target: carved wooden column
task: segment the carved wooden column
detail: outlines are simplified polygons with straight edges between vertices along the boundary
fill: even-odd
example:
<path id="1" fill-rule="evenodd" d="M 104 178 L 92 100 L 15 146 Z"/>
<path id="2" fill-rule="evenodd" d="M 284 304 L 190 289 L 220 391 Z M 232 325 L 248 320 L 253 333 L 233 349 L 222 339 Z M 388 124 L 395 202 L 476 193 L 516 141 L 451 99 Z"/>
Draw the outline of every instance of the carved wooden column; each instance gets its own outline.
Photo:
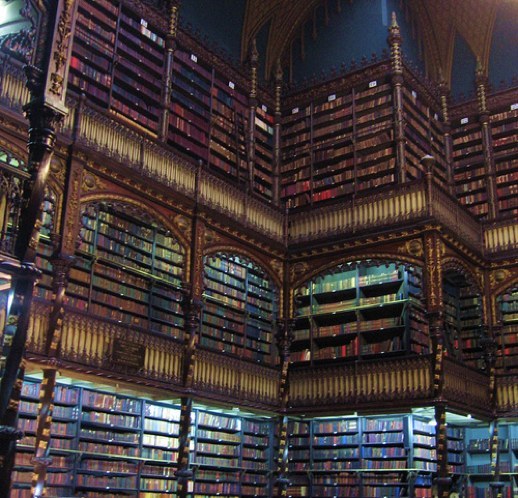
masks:
<path id="1" fill-rule="evenodd" d="M 203 282 L 203 255 L 205 231 L 205 224 L 201 217 L 198 209 L 199 191 L 201 168 L 201 163 L 197 169 L 195 189 L 195 205 L 191 228 L 191 246 L 189 266 L 189 272 L 190 282 L 185 284 L 182 304 L 185 320 L 185 345 L 183 362 L 182 383 L 187 394 L 192 388 L 193 380 L 196 348 L 199 337 L 200 315 L 202 306 Z M 176 475 L 178 480 L 177 491 L 178 498 L 187 498 L 189 491 L 189 483 L 193 477 L 193 472 L 190 465 L 191 417 L 193 400 L 191 396 L 186 395 L 181 398 L 181 407 L 179 437 L 178 468 Z"/>
<path id="2" fill-rule="evenodd" d="M 451 132 L 451 124 L 449 115 L 448 100 L 449 92 L 445 81 L 441 80 L 439 84 L 440 99 L 441 105 L 441 111 L 443 124 L 445 148 L 445 160 L 447 172 L 447 184 L 448 192 L 453 195 L 455 194 L 454 178 L 453 171 L 453 144 Z"/>
<path id="3" fill-rule="evenodd" d="M 57 0 L 53 2 L 40 2 L 34 5 L 41 11 L 42 20 L 34 48 L 34 65 L 26 65 L 27 83 L 31 100 L 23 108 L 29 123 L 28 152 L 28 167 L 31 177 L 22 194 L 22 205 L 14 253 L 20 264 L 1 269 L 13 275 L 7 321 L 4 333 L 0 364 L 1 381 L 0 388 L 0 436 L 6 436 L 0 443 L 0 498 L 8 497 L 15 446 L 13 429 L 16 425 L 18 404 L 23 374 L 22 358 L 24 353 L 33 288 L 37 275 L 34 264 L 39 237 L 41 209 L 56 139 L 56 132 L 66 112 L 65 97 L 70 54 L 71 50 L 70 35 L 74 26 L 77 2 L 73 0 Z"/>
<path id="4" fill-rule="evenodd" d="M 274 93 L 275 97 L 274 122 L 274 142 L 273 165 L 273 180 L 272 193 L 273 203 L 278 206 L 280 203 L 280 193 L 281 161 L 281 98 L 283 74 L 280 59 L 277 59 L 275 71 Z"/>
<path id="5" fill-rule="evenodd" d="M 425 277 L 428 318 L 434 360 L 433 365 L 433 381 L 434 397 L 436 401 L 435 410 L 436 431 L 437 477 L 435 483 L 437 487 L 437 497 L 442 498 L 448 498 L 452 482 L 448 469 L 448 459 L 446 413 L 446 404 L 443 397 L 444 381 L 444 374 L 443 365 L 445 352 L 444 347 L 443 293 L 442 286 L 442 268 L 441 264 L 442 250 L 442 243 L 439 233 L 435 231 L 431 231 L 425 234 L 425 267 L 424 271 Z"/>
<path id="6" fill-rule="evenodd" d="M 167 140 L 169 124 L 170 107 L 171 99 L 172 83 L 173 61 L 176 48 L 176 42 L 180 4 L 180 0 L 168 0 L 167 4 L 169 17 L 168 29 L 165 40 L 165 52 L 164 75 L 162 85 L 162 113 L 160 117 L 159 136 L 160 140 Z"/>
<path id="7" fill-rule="evenodd" d="M 404 183 L 406 179 L 405 137 L 404 126 L 403 99 L 403 72 L 401 46 L 402 40 L 399 26 L 394 11 L 392 14 L 392 21 L 389 30 L 388 42 L 390 47 L 390 57 L 392 73 L 393 99 L 394 127 L 394 132 L 396 152 L 396 183 Z"/>
<path id="8" fill-rule="evenodd" d="M 498 215 L 498 209 L 496 183 L 495 166 L 493 152 L 493 148 L 492 137 L 489 119 L 489 111 L 487 107 L 486 89 L 487 85 L 487 79 L 484 74 L 484 71 L 479 61 L 477 62 L 476 81 L 477 100 L 479 111 L 479 119 L 481 127 L 482 141 L 484 156 L 486 181 L 489 212 L 489 219 L 495 219 Z"/>
<path id="9" fill-rule="evenodd" d="M 284 285 L 282 290 L 284 295 L 283 303 L 283 307 L 281 311 L 282 315 L 277 322 L 277 328 L 276 339 L 279 352 L 281 369 L 280 375 L 279 394 L 279 409 L 280 415 L 277 420 L 278 430 L 278 443 L 277 464 L 275 485 L 277 498 L 286 497 L 289 483 L 288 474 L 288 426 L 289 420 L 286 414 L 289 400 L 289 390 L 288 373 L 290 357 L 290 350 L 294 335 L 293 330 L 294 324 L 293 320 L 289 318 L 291 315 L 291 293 L 289 273 L 290 267 L 289 262 L 285 261 L 284 265 L 283 278 Z M 287 240 L 287 211 L 285 215 L 284 236 Z"/>

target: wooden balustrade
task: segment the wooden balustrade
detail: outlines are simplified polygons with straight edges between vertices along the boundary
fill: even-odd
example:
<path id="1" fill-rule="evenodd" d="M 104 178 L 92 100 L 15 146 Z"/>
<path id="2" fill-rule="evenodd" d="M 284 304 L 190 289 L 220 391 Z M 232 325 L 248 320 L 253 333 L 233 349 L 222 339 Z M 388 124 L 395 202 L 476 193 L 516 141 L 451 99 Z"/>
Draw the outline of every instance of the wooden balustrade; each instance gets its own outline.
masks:
<path id="1" fill-rule="evenodd" d="M 383 401 L 400 400 L 411 402 L 430 398 L 432 394 L 431 356 L 418 356 L 410 358 L 393 359 L 374 363 L 367 361 L 341 365 L 334 367 L 316 367 L 291 370 L 289 377 L 290 393 L 290 406 L 293 408 L 322 406 L 327 408 L 331 405 L 349 405 L 353 406 Z"/>
<path id="2" fill-rule="evenodd" d="M 60 356 L 61 361 L 76 363 L 92 368 L 107 369 L 111 371 L 176 384 L 180 382 L 183 357 L 183 346 L 165 337 L 155 336 L 138 329 L 102 320 L 67 310 L 63 323 Z M 44 347 L 48 324 L 49 307 L 38 302 L 33 305 L 31 315 L 27 345 L 28 352 L 34 354 L 44 354 Z M 134 357 L 129 364 L 122 356 L 126 352 Z M 119 361 L 114 361 L 117 347 L 121 349 Z M 135 362 L 141 361 L 140 367 L 136 366 Z"/>
<path id="3" fill-rule="evenodd" d="M 485 224 L 483 227 L 484 241 L 484 250 L 486 254 L 516 250 L 518 247 L 518 225 L 515 220 L 504 220 L 506 221 Z"/>
<path id="4" fill-rule="evenodd" d="M 512 376 L 502 376 L 497 379 L 496 397 L 497 411 L 500 414 L 516 416 L 518 413 L 518 378 L 517 374 Z"/>
<path id="5" fill-rule="evenodd" d="M 490 409 L 489 402 L 490 397 L 489 386 L 489 379 L 488 375 L 464 365 L 451 358 L 446 357 L 444 360 L 444 368 L 443 372 L 444 380 L 443 396 L 450 402 L 459 403 L 463 406 L 471 407 L 474 409 Z"/>
<path id="6" fill-rule="evenodd" d="M 193 386 L 196 390 L 214 394 L 218 398 L 227 396 L 232 399 L 238 399 L 260 407 L 276 407 L 278 403 L 278 394 L 280 375 L 278 370 L 246 362 L 217 353 L 204 350 L 197 350 L 194 357 L 194 375 Z"/>
<path id="7" fill-rule="evenodd" d="M 456 200 L 443 191 L 440 187 L 434 186 L 431 191 L 430 208 L 431 206 L 431 216 L 449 229 L 469 245 L 479 250 L 482 250 L 482 232 L 479 222 Z"/>
<path id="8" fill-rule="evenodd" d="M 0 85 L 0 103 L 5 106 L 20 113 L 22 112 L 22 107 L 29 101 L 30 95 L 29 91 L 26 86 L 26 78 L 22 69 L 13 65 L 4 63 L 2 78 Z"/>
<path id="9" fill-rule="evenodd" d="M 289 236 L 290 242 L 298 242 L 319 237 L 323 235 L 328 236 L 339 234 L 352 234 L 360 230 L 409 221 L 422 217 L 426 214 L 425 193 L 424 183 L 415 183 L 395 187 L 373 195 L 367 195 L 355 198 L 347 202 L 290 215 L 290 221 Z"/>

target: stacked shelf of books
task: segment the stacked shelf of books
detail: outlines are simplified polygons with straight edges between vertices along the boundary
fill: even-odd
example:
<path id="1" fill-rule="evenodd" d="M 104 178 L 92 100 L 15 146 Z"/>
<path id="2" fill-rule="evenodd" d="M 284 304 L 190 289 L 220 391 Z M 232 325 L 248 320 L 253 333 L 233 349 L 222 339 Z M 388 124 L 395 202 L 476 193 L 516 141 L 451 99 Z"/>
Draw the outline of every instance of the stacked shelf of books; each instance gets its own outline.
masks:
<path id="1" fill-rule="evenodd" d="M 51 432 L 51 452 L 53 462 L 49 470 L 49 486 L 53 496 L 71 496 L 75 494 L 100 498 L 131 496 L 168 498 L 175 496 L 179 437 L 180 406 L 172 404 L 72 386 L 60 386 L 56 388 L 54 416 Z M 197 408 L 193 411 L 191 463 L 195 472 L 191 498 L 209 496 L 226 496 L 268 498 L 271 492 L 270 474 L 272 469 L 272 422 L 267 418 L 249 414 L 243 416 Z M 12 496 L 29 498 L 33 466 L 31 460 L 34 450 L 37 411 L 40 385 L 39 381 L 25 381 L 23 388 L 23 396 L 20 406 L 20 427 L 26 431 L 26 436 L 18 446 Z"/>
<path id="2" fill-rule="evenodd" d="M 454 476 L 462 475 L 465 471 L 465 430 L 463 427 L 459 427 L 448 425 L 446 433 L 447 435 L 447 452 L 448 472 Z"/>
<path id="3" fill-rule="evenodd" d="M 76 487 L 81 490 L 85 490 L 86 494 L 102 493 L 109 489 L 111 493 L 128 493 L 136 495 L 138 488 L 138 478 L 140 447 L 142 401 L 135 399 L 130 399 L 110 394 L 82 390 L 82 397 L 79 439 L 78 448 L 81 454 L 80 461 L 76 474 Z"/>
<path id="4" fill-rule="evenodd" d="M 273 330 L 275 314 L 275 291 L 265 272 L 255 265 L 236 256 L 219 254 L 207 258 L 205 265 L 205 299 L 202 317 L 200 344 L 209 348 L 228 353 L 237 354 L 253 361 L 262 362 L 273 362 Z"/>
<path id="5" fill-rule="evenodd" d="M 487 424 L 466 428 L 466 473 L 468 477 L 467 484 L 467 498 L 491 498 L 492 492 L 490 485 L 496 470 L 496 464 L 498 460 L 499 481 L 504 483 L 502 498 L 511 498 L 513 494 L 513 485 L 510 449 L 510 442 L 509 438 L 512 427 L 505 424 L 499 424 L 498 457 L 491 445 L 490 432 Z"/>
<path id="6" fill-rule="evenodd" d="M 420 269 L 389 263 L 383 266 L 370 266 L 357 263 L 335 268 L 300 288 L 296 292 L 294 338 L 290 358 L 292 362 L 355 358 L 381 354 L 397 354 L 409 351 L 420 353 L 429 351 L 428 329 L 425 322 L 421 283 L 422 278 Z"/>
<path id="7" fill-rule="evenodd" d="M 143 423 L 141 456 L 144 460 L 141 465 L 140 472 L 140 489 L 154 496 L 158 493 L 173 496 L 176 490 L 175 470 L 178 454 L 178 444 L 180 413 L 179 408 L 163 404 L 146 402 L 143 411 Z"/>
<path id="8" fill-rule="evenodd" d="M 270 495 L 270 485 L 269 472 L 271 467 L 272 455 L 270 447 L 272 439 L 272 425 L 270 421 L 253 420 L 244 418 L 242 422 L 242 429 L 243 433 L 242 442 L 242 457 L 241 466 L 245 469 L 241 476 L 241 498 L 266 497 Z"/>
<path id="9" fill-rule="evenodd" d="M 374 80 L 360 85 L 346 92 L 341 89 L 324 97 L 320 97 L 283 111 L 283 138 L 282 197 L 294 207 L 346 196 L 353 193 L 392 183 L 395 179 L 395 154 L 393 140 L 392 93 L 390 82 Z"/>
<path id="10" fill-rule="evenodd" d="M 434 178 L 443 188 L 447 188 L 447 167 L 444 160 L 445 154 L 445 148 L 444 137 L 438 109 L 433 109 L 423 102 L 423 98 L 419 92 L 406 85 L 403 88 L 403 108 L 405 117 L 406 163 L 408 178 L 410 180 L 422 177 L 424 173 L 422 169 L 421 160 L 423 156 L 430 155 L 434 157 L 435 161 Z"/>
<path id="11" fill-rule="evenodd" d="M 493 150 L 493 155 L 495 163 L 498 204 L 498 210 L 500 214 L 510 218 L 518 216 L 518 165 L 516 159 L 518 152 L 518 103 L 513 103 L 505 108 L 495 109 L 490 116 Z"/>
<path id="12" fill-rule="evenodd" d="M 79 94 L 85 92 L 94 103 L 106 109 L 109 105 L 111 92 L 110 88 L 113 80 L 113 67 L 115 55 L 115 46 L 117 27 L 117 20 L 119 13 L 119 6 L 108 2 L 102 2 L 98 0 L 80 0 L 74 36 L 73 51 L 70 64 L 69 80 L 70 88 Z"/>
<path id="13" fill-rule="evenodd" d="M 484 368 L 483 351 L 481 345 L 482 333 L 482 317 L 480 293 L 462 279 L 462 282 L 447 276 L 443 285 L 444 317 L 448 332 L 446 336 L 448 341 L 447 348 L 449 354 L 477 368 Z"/>
<path id="14" fill-rule="evenodd" d="M 274 118 L 272 110 L 266 104 L 260 104 L 256 107 L 255 122 L 255 154 L 254 177 L 254 189 L 260 194 L 267 198 L 271 199 L 272 195 L 272 171 L 274 144 Z"/>
<path id="15" fill-rule="evenodd" d="M 462 204 L 466 205 L 473 214 L 479 218 L 485 217 L 488 212 L 488 203 L 487 184 L 485 180 L 486 171 L 481 127 L 477 115 L 470 115 L 452 121 L 452 131 L 454 174 L 454 180 L 457 197 Z"/>
<path id="16" fill-rule="evenodd" d="M 170 144 L 195 158 L 209 162 L 209 139 L 211 116 L 211 88 L 213 84 L 214 72 L 212 68 L 204 64 L 202 60 L 196 55 L 188 52 L 180 46 L 175 52 L 174 57 L 172 80 L 172 88 L 168 140 Z"/>
<path id="17" fill-rule="evenodd" d="M 501 353 L 498 360 L 497 366 L 510 373 L 518 371 L 518 288 L 513 287 L 501 295 L 498 299 L 502 324 L 502 328 L 501 333 L 498 338 L 499 342 L 499 348 Z"/>
<path id="18" fill-rule="evenodd" d="M 288 427 L 288 459 L 289 485 L 287 491 L 287 497 L 300 497 L 311 496 L 310 491 L 310 478 L 308 472 L 308 464 L 311 460 L 311 422 L 303 420 L 289 420 Z"/>
<path id="19" fill-rule="evenodd" d="M 161 109 L 161 83 L 163 75 L 164 51 L 164 40 L 155 27 L 123 5 L 121 8 L 118 23 L 116 51 L 116 59 L 118 63 L 114 65 L 110 107 L 114 112 L 118 113 L 131 120 L 138 125 L 156 133 Z"/>
<path id="20" fill-rule="evenodd" d="M 75 460 L 75 454 L 71 451 L 74 447 L 77 435 L 78 427 L 79 400 L 77 391 L 64 386 L 58 386 L 55 392 L 54 400 L 53 421 L 50 429 L 52 462 L 48 469 L 47 484 L 49 494 L 57 496 L 68 496 L 72 495 Z M 39 400 L 39 382 L 25 382 L 22 387 L 22 393 L 19 408 L 19 427 L 24 433 L 24 437 L 18 444 L 15 459 L 15 469 L 12 476 L 12 487 L 11 496 L 18 498 L 27 498 L 31 496 L 31 484 L 34 468 L 32 460 L 36 443 L 37 419 Z"/>
<path id="21" fill-rule="evenodd" d="M 75 265 L 70 274 L 70 283 L 67 291 L 68 305 L 114 321 L 152 330 L 176 338 L 181 338 L 183 333 L 183 316 L 180 306 L 181 297 L 180 292 L 183 258 L 183 250 L 169 232 L 153 223 L 122 212 L 123 207 L 116 208 L 105 205 L 89 205 L 82 214 L 82 245 Z"/>

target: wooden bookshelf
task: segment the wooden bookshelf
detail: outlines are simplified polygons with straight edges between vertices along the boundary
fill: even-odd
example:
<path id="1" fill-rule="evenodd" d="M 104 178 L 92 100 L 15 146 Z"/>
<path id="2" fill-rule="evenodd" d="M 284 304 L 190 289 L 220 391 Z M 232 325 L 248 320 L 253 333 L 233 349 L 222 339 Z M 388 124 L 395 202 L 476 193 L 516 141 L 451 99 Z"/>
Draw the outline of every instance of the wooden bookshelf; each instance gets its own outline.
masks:
<path id="1" fill-rule="evenodd" d="M 67 291 L 67 305 L 106 319 L 143 328 L 178 339 L 183 335 L 183 314 L 180 307 L 181 295 L 180 291 L 184 257 L 183 250 L 169 232 L 143 216 L 138 218 L 124 213 L 124 206 L 90 205 L 82 212 L 82 244 L 77 256 L 77 261 L 70 274 L 70 281 Z"/>
<path id="2" fill-rule="evenodd" d="M 459 275 L 447 274 L 444 279 L 443 287 L 444 309 L 445 324 L 447 333 L 445 335 L 448 354 L 470 365 L 481 369 L 485 369 L 481 340 L 483 336 L 482 321 L 482 306 L 480 293 L 473 287 L 467 284 L 466 280 Z"/>
<path id="3" fill-rule="evenodd" d="M 454 174 L 454 180 L 457 198 L 464 205 L 478 218 L 485 218 L 488 213 L 488 196 L 485 178 L 487 172 L 484 160 L 484 152 L 482 140 L 482 129 L 476 114 L 468 114 L 452 121 L 452 131 Z"/>
<path id="4" fill-rule="evenodd" d="M 273 346 L 273 330 L 276 313 L 275 289 L 265 272 L 256 265 L 237 256 L 220 254 L 205 258 L 205 286 L 200 345 L 215 350 L 240 356 L 256 362 L 272 363 L 275 359 L 275 352 Z"/>
<path id="5" fill-rule="evenodd" d="M 367 358 L 380 354 L 401 354 L 410 352 L 425 353 L 429 351 L 429 338 L 422 299 L 422 278 L 420 269 L 391 263 L 379 266 L 371 266 L 360 263 L 353 263 L 336 268 L 324 275 L 318 277 L 296 291 L 294 340 L 291 357 L 292 362 Z"/>
<path id="6" fill-rule="evenodd" d="M 496 173 L 497 202 L 499 214 L 506 217 L 514 218 L 518 217 L 518 162 L 516 159 L 518 152 L 518 101 L 507 106 L 494 109 L 490 117 L 493 151 Z"/>
<path id="7" fill-rule="evenodd" d="M 465 430 L 463 427 L 459 426 L 448 425 L 446 432 L 447 438 L 447 460 L 449 473 L 455 476 L 462 475 L 465 471 Z"/>
<path id="8" fill-rule="evenodd" d="M 333 199 L 338 199 L 351 194 L 391 183 L 395 181 L 395 155 L 393 138 L 391 85 L 388 81 L 372 80 L 345 91 L 341 89 L 324 97 L 309 99 L 304 104 L 283 110 L 282 125 L 283 164 L 282 169 L 282 196 L 291 208 Z"/>
<path id="9" fill-rule="evenodd" d="M 500 354 L 496 365 L 506 373 L 513 373 L 518 371 L 518 288 L 513 287 L 497 298 L 502 324 L 502 328 L 500 333 L 497 338 L 499 344 Z"/>

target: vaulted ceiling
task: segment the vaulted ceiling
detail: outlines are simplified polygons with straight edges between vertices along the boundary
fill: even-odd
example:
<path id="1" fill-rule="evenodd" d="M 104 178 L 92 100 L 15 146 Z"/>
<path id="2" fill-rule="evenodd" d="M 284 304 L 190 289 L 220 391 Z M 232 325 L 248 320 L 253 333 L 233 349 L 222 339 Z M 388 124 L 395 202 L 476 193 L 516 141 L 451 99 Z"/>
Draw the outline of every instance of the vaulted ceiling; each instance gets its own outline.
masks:
<path id="1" fill-rule="evenodd" d="M 422 41 L 422 53 L 427 73 L 433 78 L 444 78 L 448 83 L 451 78 L 455 37 L 460 34 L 486 72 L 489 64 L 494 22 L 498 7 L 503 3 L 516 3 L 516 28 L 518 32 L 518 0 L 399 0 L 399 5 L 410 18 Z M 370 2 L 373 7 L 383 0 L 246 0 L 245 12 L 242 19 L 240 60 L 245 60 L 252 40 L 257 37 L 263 27 L 269 25 L 268 36 L 264 58 L 266 76 L 270 75 L 277 59 L 287 60 L 291 44 L 301 35 L 304 25 L 311 21 L 317 9 L 325 9 L 326 13 L 338 9 L 344 11 L 348 3 L 363 1 Z"/>

